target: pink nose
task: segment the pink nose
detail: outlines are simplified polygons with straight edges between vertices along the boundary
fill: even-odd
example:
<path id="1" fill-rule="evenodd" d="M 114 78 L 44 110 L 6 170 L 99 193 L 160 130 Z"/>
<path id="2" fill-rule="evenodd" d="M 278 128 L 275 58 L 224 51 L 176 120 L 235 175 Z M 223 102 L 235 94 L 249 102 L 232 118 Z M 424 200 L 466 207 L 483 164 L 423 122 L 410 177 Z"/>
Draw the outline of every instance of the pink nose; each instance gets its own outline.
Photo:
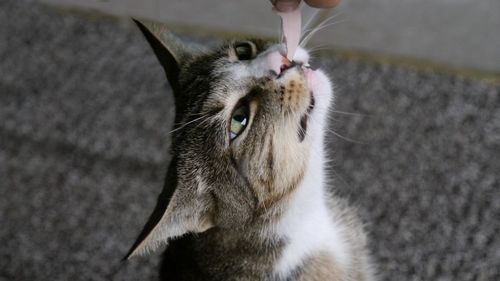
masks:
<path id="1" fill-rule="evenodd" d="M 281 66 L 280 70 L 283 72 L 291 68 L 298 66 L 302 66 L 302 64 L 301 62 L 293 61 L 289 61 L 289 60 L 285 58 L 286 59 Z"/>
<path id="2" fill-rule="evenodd" d="M 301 64 L 295 61 L 291 61 L 285 56 L 280 53 L 280 52 L 276 51 L 269 54 L 267 59 L 269 64 L 270 68 L 279 75 L 280 74 L 284 71 L 288 69 Z"/>
<path id="3" fill-rule="evenodd" d="M 283 58 L 282 56 L 282 63 L 281 61 L 280 71 L 282 72 L 291 67 L 292 67 L 293 62 L 289 60 L 285 55 Z"/>
<path id="4" fill-rule="evenodd" d="M 278 51 L 277 51 L 270 53 L 267 57 L 268 64 L 271 69 L 272 70 L 277 74 L 279 75 L 284 67 L 281 66 L 290 64 L 290 61 Z"/>

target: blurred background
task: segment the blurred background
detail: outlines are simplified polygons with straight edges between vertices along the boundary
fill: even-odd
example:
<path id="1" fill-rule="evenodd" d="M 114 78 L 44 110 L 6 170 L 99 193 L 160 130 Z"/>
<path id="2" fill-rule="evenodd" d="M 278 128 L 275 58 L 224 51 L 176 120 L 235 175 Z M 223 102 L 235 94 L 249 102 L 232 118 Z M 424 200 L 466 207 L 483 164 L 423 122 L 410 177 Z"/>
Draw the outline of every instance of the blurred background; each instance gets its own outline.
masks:
<path id="1" fill-rule="evenodd" d="M 268 1 L 132 0 L 2 0 L 0 4 L 0 223 L 0 280 L 156 280 L 160 253 L 126 262 L 121 261 L 152 210 L 163 183 L 163 178 L 169 159 L 169 138 L 174 112 L 171 90 L 157 61 L 142 36 L 130 21 L 130 16 L 166 22 L 189 43 L 214 44 L 232 37 L 251 37 L 277 38 L 279 23 Z M 317 34 L 310 45 L 315 57 L 315 65 L 326 70 L 335 82 L 336 104 L 331 119 L 327 144 L 333 163 L 330 171 L 334 176 L 334 189 L 358 207 L 370 233 L 370 246 L 379 268 L 381 280 L 500 280 L 500 67 L 500 2 L 495 0 L 380 0 L 376 1 L 345 0 L 333 13 L 332 24 Z"/>
<path id="2" fill-rule="evenodd" d="M 500 2 L 496 0 L 381 0 L 377 1 L 355 0 L 345 0 L 336 8 L 329 26 L 316 36 L 314 43 L 323 47 L 334 47 L 353 50 L 374 52 L 393 56 L 424 59 L 429 61 L 446 63 L 452 66 L 470 68 L 500 73 L 500 38 L 498 30 L 500 26 Z M 214 0 L 210 1 L 196 0 L 185 1 L 177 0 L 164 1 L 158 0 L 41 0 L 54 5 L 76 8 L 92 9 L 116 16 L 132 16 L 164 22 L 177 29 L 199 34 L 215 33 L 238 34 L 251 34 L 269 37 L 278 35 L 279 20 L 271 9 L 269 3 L 264 0 L 260 3 L 250 0 L 235 1 L 223 0 Z M 308 15 L 307 7 L 303 12 L 306 19 Z"/>

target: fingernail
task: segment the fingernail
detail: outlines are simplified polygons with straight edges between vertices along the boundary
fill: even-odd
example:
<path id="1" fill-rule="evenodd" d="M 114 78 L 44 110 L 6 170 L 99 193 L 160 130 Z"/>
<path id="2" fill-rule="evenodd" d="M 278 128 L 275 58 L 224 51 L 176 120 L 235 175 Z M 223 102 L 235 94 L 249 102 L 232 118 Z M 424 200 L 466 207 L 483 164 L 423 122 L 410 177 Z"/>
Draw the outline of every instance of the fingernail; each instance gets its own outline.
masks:
<path id="1" fill-rule="evenodd" d="M 298 1 L 274 1 L 275 8 L 279 11 L 282 12 L 290 12 L 294 10 L 298 7 L 299 3 Z"/>

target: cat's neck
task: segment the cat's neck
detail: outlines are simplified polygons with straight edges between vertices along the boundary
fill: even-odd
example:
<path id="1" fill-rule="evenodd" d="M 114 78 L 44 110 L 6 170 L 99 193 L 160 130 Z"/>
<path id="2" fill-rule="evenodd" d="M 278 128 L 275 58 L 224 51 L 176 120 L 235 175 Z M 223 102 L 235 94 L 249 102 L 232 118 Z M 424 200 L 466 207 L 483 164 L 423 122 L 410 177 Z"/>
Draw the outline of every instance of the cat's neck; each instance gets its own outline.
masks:
<path id="1" fill-rule="evenodd" d="M 274 272 L 280 276 L 285 277 L 291 274 L 309 258 L 324 251 L 330 252 L 334 250 L 333 244 L 341 245 L 339 234 L 333 220 L 329 205 L 329 194 L 326 189 L 325 166 L 324 168 L 325 158 L 323 144 L 318 142 L 311 153 L 307 169 L 303 181 L 287 203 L 285 211 L 274 227 L 276 235 L 287 241 L 281 252 L 280 257 L 276 262 Z"/>
<path id="2" fill-rule="evenodd" d="M 227 272 L 228 276 L 235 276 L 239 274 L 249 274 L 247 270 L 258 270 L 250 274 L 258 274 L 266 280 L 271 276 L 280 276 L 281 278 L 271 280 L 283 280 L 295 272 L 307 259 L 318 253 L 326 251 L 333 251 L 333 245 L 342 245 L 340 235 L 335 227 L 328 205 L 328 195 L 326 190 L 324 166 L 325 159 L 322 148 L 322 144 L 318 144 L 312 152 L 303 180 L 295 192 L 291 194 L 282 207 L 282 211 L 279 217 L 259 223 L 250 229 L 237 230 L 217 229 L 210 230 L 196 239 L 197 250 L 193 255 L 199 255 L 206 251 L 210 251 L 210 265 L 206 268 L 220 268 L 214 264 L 218 259 L 213 257 L 220 257 L 220 262 L 224 264 L 230 264 L 235 271 Z M 204 274 L 212 275 L 206 271 Z"/>

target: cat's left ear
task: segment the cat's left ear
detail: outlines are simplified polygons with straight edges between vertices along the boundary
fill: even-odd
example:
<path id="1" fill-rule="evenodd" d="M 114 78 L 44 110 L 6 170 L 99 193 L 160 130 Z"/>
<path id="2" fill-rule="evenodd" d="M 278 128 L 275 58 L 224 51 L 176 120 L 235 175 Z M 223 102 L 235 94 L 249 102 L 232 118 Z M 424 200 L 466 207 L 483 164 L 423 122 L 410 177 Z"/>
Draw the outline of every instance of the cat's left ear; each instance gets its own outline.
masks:
<path id="1" fill-rule="evenodd" d="M 201 193 L 199 187 L 200 183 L 195 179 L 178 181 L 176 167 L 176 160 L 172 159 L 174 164 L 170 166 L 168 170 L 164 188 L 158 199 L 156 206 L 147 223 L 127 255 L 126 258 L 153 251 L 162 245 L 166 245 L 170 239 L 176 238 L 188 233 L 196 233 L 203 232 L 214 226 L 214 202 L 208 193 Z"/>
<path id="2" fill-rule="evenodd" d="M 139 239 L 130 251 L 126 258 L 151 252 L 163 245 L 167 245 L 169 240 L 183 235 L 189 233 L 198 233 L 206 231 L 214 226 L 211 215 L 207 209 L 198 207 L 205 205 L 196 198 L 187 197 L 182 194 L 182 191 L 176 190 L 173 195 L 164 214 L 150 232 L 145 235 L 143 239 Z"/>
<path id="3" fill-rule="evenodd" d="M 178 86 L 179 74 L 182 64 L 191 57 L 202 51 L 202 47 L 192 44 L 186 45 L 163 24 L 147 21 L 141 21 L 133 19 L 141 31 L 152 48 L 157 58 L 164 69 L 168 80 L 175 92 Z"/>

